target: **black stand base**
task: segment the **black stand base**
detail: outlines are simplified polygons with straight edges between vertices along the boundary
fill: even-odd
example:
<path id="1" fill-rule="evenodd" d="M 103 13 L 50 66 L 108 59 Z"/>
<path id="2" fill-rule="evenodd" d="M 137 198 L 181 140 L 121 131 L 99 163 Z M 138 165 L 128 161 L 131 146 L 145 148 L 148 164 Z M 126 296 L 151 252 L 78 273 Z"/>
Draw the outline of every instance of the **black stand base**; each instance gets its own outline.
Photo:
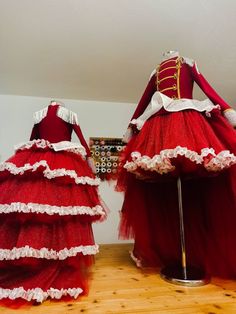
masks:
<path id="1" fill-rule="evenodd" d="M 173 284 L 185 286 L 194 287 L 205 285 L 209 283 L 210 281 L 210 277 L 206 276 L 205 272 L 199 269 L 192 267 L 187 267 L 186 270 L 186 276 L 184 273 L 182 266 L 170 266 L 162 269 L 160 274 L 163 279 Z"/>

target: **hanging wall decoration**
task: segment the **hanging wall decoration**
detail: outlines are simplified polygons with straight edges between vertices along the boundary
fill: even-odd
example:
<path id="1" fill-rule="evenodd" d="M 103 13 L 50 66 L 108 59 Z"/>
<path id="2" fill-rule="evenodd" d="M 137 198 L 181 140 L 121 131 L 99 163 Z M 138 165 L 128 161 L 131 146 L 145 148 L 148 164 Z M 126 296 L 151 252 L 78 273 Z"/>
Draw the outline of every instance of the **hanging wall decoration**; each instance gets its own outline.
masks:
<path id="1" fill-rule="evenodd" d="M 91 154 L 95 162 L 97 176 L 102 180 L 115 179 L 117 172 L 119 164 L 119 156 L 122 151 L 124 147 L 125 143 L 122 142 L 122 138 L 109 138 L 91 137 L 89 140 Z"/>

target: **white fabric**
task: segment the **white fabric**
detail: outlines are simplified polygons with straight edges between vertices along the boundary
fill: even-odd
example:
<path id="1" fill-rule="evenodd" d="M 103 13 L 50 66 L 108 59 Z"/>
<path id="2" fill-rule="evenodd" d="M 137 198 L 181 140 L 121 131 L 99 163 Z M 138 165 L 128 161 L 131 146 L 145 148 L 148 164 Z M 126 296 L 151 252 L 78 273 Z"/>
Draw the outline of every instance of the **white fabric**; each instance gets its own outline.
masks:
<path id="1" fill-rule="evenodd" d="M 174 51 L 168 51 L 163 53 L 163 58 L 162 56 L 161 62 L 163 62 L 167 60 L 175 57 L 179 57 L 180 55 L 178 51 L 172 50 Z"/>
<path id="2" fill-rule="evenodd" d="M 186 98 L 178 99 L 173 99 L 169 97 L 158 91 L 153 94 L 151 101 L 145 110 L 143 114 L 136 119 L 131 120 L 131 124 L 137 125 L 137 129 L 141 129 L 146 121 L 148 119 L 162 108 L 164 108 L 168 112 L 176 112 L 184 110 L 191 109 L 195 110 L 199 112 L 204 112 L 204 111 L 208 114 L 214 109 L 220 109 L 219 105 L 214 105 L 208 98 L 202 101 L 193 99 L 184 99 Z"/>
<path id="3" fill-rule="evenodd" d="M 34 124 L 40 123 L 43 119 L 44 118 L 46 117 L 48 109 L 48 107 L 46 107 L 44 108 L 39 111 L 35 112 L 33 116 L 33 120 Z"/>
<path id="4" fill-rule="evenodd" d="M 74 152 L 79 153 L 83 156 L 85 157 L 87 153 L 86 152 L 85 148 L 80 144 L 82 143 L 75 143 L 68 141 L 60 141 L 62 142 L 52 143 L 51 146 L 55 151 L 64 151 L 62 150 L 70 151 Z"/>
<path id="5" fill-rule="evenodd" d="M 49 141 L 42 139 L 36 139 L 31 141 L 20 143 L 14 146 L 15 151 L 20 150 L 29 149 L 33 147 L 34 145 L 39 148 L 43 149 L 48 147 L 49 148 L 54 150 L 55 151 L 67 151 L 79 154 L 80 154 L 84 159 L 87 154 L 85 148 L 81 145 L 80 141 L 79 143 L 75 143 L 68 141 L 63 141 L 55 143 L 50 143 Z"/>
<path id="6" fill-rule="evenodd" d="M 122 140 L 124 143 L 128 143 L 132 137 L 133 136 L 133 132 L 131 127 L 129 127 L 126 131 L 124 135 Z"/>
<path id="7" fill-rule="evenodd" d="M 74 124 L 78 125 L 78 121 L 77 114 L 71 111 L 66 108 L 60 106 L 57 111 L 57 116 L 64 120 L 66 122 L 71 123 L 69 124 Z"/>
<path id="8" fill-rule="evenodd" d="M 42 172 L 47 179 L 52 179 L 58 177 L 68 176 L 74 180 L 76 184 L 88 184 L 93 186 L 95 185 L 99 185 L 101 179 L 97 178 L 93 178 L 86 176 L 78 176 L 76 172 L 73 170 L 68 170 L 64 168 L 62 168 L 53 170 L 52 171 L 48 165 L 46 160 L 41 160 L 40 162 L 36 162 L 36 163 L 32 165 L 28 164 L 28 163 L 21 167 L 18 167 L 14 164 L 10 162 L 6 162 L 0 163 L 0 171 L 4 171 L 6 170 L 10 172 L 11 174 L 16 175 L 20 175 L 24 174 L 25 171 L 29 171 L 29 170 L 33 172 L 35 171 L 42 166 L 43 167 L 46 169 Z"/>
<path id="9" fill-rule="evenodd" d="M 178 51 L 169 51 L 165 53 L 164 52 L 161 62 L 163 62 L 176 57 L 180 57 L 180 55 Z M 185 63 L 192 67 L 194 64 L 194 60 L 190 58 L 186 57 L 181 57 L 184 63 Z"/>
<path id="10" fill-rule="evenodd" d="M 38 302 L 42 302 L 48 298 L 49 297 L 53 299 L 61 299 L 63 295 L 64 296 L 68 295 L 75 298 L 75 299 L 84 291 L 80 288 L 76 288 L 60 289 L 51 288 L 45 291 L 40 288 L 37 288 L 25 290 L 22 286 L 17 288 L 11 289 L 6 289 L 0 288 L 0 299 L 8 298 L 12 300 L 14 300 L 18 298 L 20 298 L 24 299 L 28 301 L 34 300 Z"/>
<path id="11" fill-rule="evenodd" d="M 94 175 L 95 173 L 96 175 L 96 168 L 94 160 L 92 157 L 88 157 L 87 161 L 88 165 L 92 171 Z"/>
<path id="12" fill-rule="evenodd" d="M 77 114 L 62 106 L 56 103 L 53 105 L 59 105 L 57 112 L 57 116 L 59 117 L 66 122 L 72 124 L 77 124 L 78 126 L 78 121 Z M 46 116 L 48 111 L 48 107 L 46 107 L 42 109 L 41 110 L 34 113 L 33 118 L 34 124 L 40 123 Z"/>
<path id="13" fill-rule="evenodd" d="M 50 102 L 50 105 L 55 106 L 55 105 L 59 105 L 65 107 L 65 104 L 63 102 L 54 100 Z"/>
<path id="14" fill-rule="evenodd" d="M 236 111 L 233 109 L 228 109 L 224 111 L 223 114 L 230 124 L 234 127 L 236 127 Z"/>
<path id="15" fill-rule="evenodd" d="M 141 152 L 132 152 L 131 155 L 132 161 L 127 161 L 124 166 L 128 172 L 136 173 L 136 170 L 139 168 L 149 171 L 154 171 L 160 174 L 164 174 L 172 171 L 176 168 L 171 163 L 171 158 L 175 158 L 179 156 L 184 156 L 191 161 L 197 164 L 201 164 L 209 171 L 215 172 L 227 168 L 236 163 L 236 156 L 228 151 L 222 151 L 218 154 L 216 154 L 213 148 L 206 148 L 202 149 L 200 154 L 194 151 L 189 150 L 185 147 L 178 146 L 173 149 L 166 149 L 161 151 L 159 155 L 154 155 L 152 158 L 148 156 L 139 154 Z M 209 155 L 213 156 L 209 161 L 207 157 L 206 161 L 204 158 Z"/>
<path id="16" fill-rule="evenodd" d="M 26 257 L 35 258 L 39 258 L 53 260 L 64 260 L 70 257 L 76 256 L 78 253 L 82 253 L 84 255 L 93 255 L 97 254 L 99 250 L 99 246 L 96 244 L 94 245 L 87 245 L 85 246 L 81 245 L 76 247 L 66 248 L 63 249 L 58 251 L 44 247 L 40 249 L 36 249 L 28 246 L 22 247 L 19 248 L 15 247 L 12 249 L 0 249 L 0 260 L 14 260 Z"/>
<path id="17" fill-rule="evenodd" d="M 45 204 L 29 203 L 14 202 L 10 204 L 0 204 L 0 213 L 8 214 L 9 213 L 30 213 L 43 214 L 54 215 L 56 214 L 60 216 L 69 215 L 88 215 L 92 216 L 99 215 L 103 216 L 107 214 L 106 213 L 101 205 L 97 205 L 93 207 L 83 206 L 58 206 Z"/>
<path id="18" fill-rule="evenodd" d="M 141 268 L 142 266 L 141 260 L 135 257 L 134 253 L 132 252 L 134 251 L 129 251 L 131 258 L 135 263 L 138 268 Z"/>

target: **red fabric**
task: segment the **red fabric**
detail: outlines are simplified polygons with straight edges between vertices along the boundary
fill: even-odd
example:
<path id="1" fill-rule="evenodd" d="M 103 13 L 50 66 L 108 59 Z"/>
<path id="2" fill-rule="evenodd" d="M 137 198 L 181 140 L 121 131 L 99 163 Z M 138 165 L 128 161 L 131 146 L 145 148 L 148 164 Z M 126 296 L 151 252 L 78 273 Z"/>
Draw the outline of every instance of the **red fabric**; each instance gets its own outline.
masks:
<path id="1" fill-rule="evenodd" d="M 216 154 L 218 154 L 223 151 L 228 150 L 236 155 L 236 132 L 226 121 L 221 114 L 217 112 L 209 118 L 198 112 L 193 110 L 186 110 L 169 114 L 157 114 L 151 117 L 144 125 L 141 131 L 133 137 L 123 152 L 121 159 L 121 168 L 128 162 L 132 161 L 132 152 L 138 152 L 143 156 L 153 157 L 161 154 L 164 150 L 171 149 L 175 149 L 179 146 L 200 154 L 202 149 L 209 148 L 213 148 Z M 176 169 L 164 175 L 157 172 L 152 169 L 150 171 L 142 168 L 137 163 L 137 169 L 132 172 L 152 180 L 164 180 L 165 178 L 176 177 L 180 175 L 186 177 L 215 175 L 215 172 L 209 173 L 205 166 L 212 160 L 213 155 L 209 154 L 203 158 L 203 163 L 198 163 L 180 155 L 175 158 L 169 158 L 171 163 Z M 126 169 L 122 168 L 120 172 L 118 184 L 118 190 L 124 189 L 127 173 Z"/>
<path id="2" fill-rule="evenodd" d="M 144 111 L 149 103 L 153 94 L 155 93 L 156 89 L 156 75 L 153 75 L 148 83 L 146 88 L 141 98 L 133 115 L 131 119 L 135 119 L 141 115 Z"/>
<path id="3" fill-rule="evenodd" d="M 47 140 L 52 143 L 56 143 L 62 141 L 70 141 L 72 132 L 74 130 L 80 141 L 82 145 L 86 149 L 87 157 L 91 156 L 89 148 L 83 136 L 80 126 L 75 124 L 71 124 L 66 122 L 56 115 L 59 105 L 48 106 L 48 111 L 46 116 L 41 122 L 37 124 L 33 127 L 31 135 L 30 140 L 37 139 L 43 139 Z"/>
<path id="4" fill-rule="evenodd" d="M 201 178 L 193 180 L 182 180 L 182 187 L 187 265 L 191 265 L 204 269 L 208 274 L 228 278 L 236 278 L 236 252 L 234 249 L 236 236 L 235 225 L 236 214 L 235 207 L 236 193 L 235 182 L 232 189 L 231 180 L 235 180 L 236 168 L 235 166 L 230 170 L 223 173 L 216 177 L 208 178 Z M 124 239 L 130 238 L 134 238 L 135 242 L 134 247 L 134 255 L 141 260 L 143 266 L 163 267 L 172 264 L 181 264 L 181 253 L 179 223 L 178 202 L 176 180 L 150 183 L 135 179 L 133 175 L 130 174 L 124 203 L 122 209 L 122 218 L 120 224 L 120 237 Z"/>
<path id="5" fill-rule="evenodd" d="M 89 268 L 93 262 L 93 257 L 89 256 L 75 256 L 77 257 L 72 257 L 64 261 L 54 260 L 48 260 L 29 258 L 12 261 L 4 261 L 0 262 L 1 269 L 0 272 L 0 276 L 1 288 L 6 289 L 13 289 L 17 287 L 24 287 L 25 290 L 31 289 L 35 286 L 45 291 L 51 287 L 55 287 L 58 289 L 67 289 L 73 287 L 77 287 L 79 282 L 83 291 L 83 295 L 88 293 L 88 279 L 90 275 Z M 18 300 L 14 301 L 18 303 Z"/>
<path id="6" fill-rule="evenodd" d="M 172 76 L 177 75 L 178 70 L 176 66 L 176 62 L 177 58 L 173 58 L 160 64 L 160 66 L 156 74 L 153 75 L 148 83 L 146 88 L 143 94 L 131 119 L 135 119 L 139 117 L 144 111 L 150 102 L 151 99 L 156 90 L 161 91 L 174 85 L 177 85 L 177 79 Z M 199 74 L 197 70 L 196 65 L 191 66 L 185 63 L 181 63 L 179 82 L 180 90 L 179 88 L 180 98 L 192 99 L 193 89 L 194 82 L 196 82 L 209 99 L 215 104 L 219 104 L 222 110 L 223 111 L 231 107 L 220 97 L 207 81 L 202 74 Z M 167 90 L 162 92 L 169 97 L 173 98 L 174 97 L 178 98 L 178 90 Z M 163 113 L 164 109 L 161 109 L 159 113 Z M 164 80 L 159 83 L 158 85 L 158 80 Z"/>
<path id="7" fill-rule="evenodd" d="M 193 79 L 199 86 L 210 100 L 215 104 L 221 105 L 220 106 L 222 111 L 231 108 L 216 92 L 212 87 L 201 73 L 199 73 L 196 67 L 196 65 L 195 63 L 193 67 L 191 67 Z"/>
<path id="8" fill-rule="evenodd" d="M 177 177 L 181 177 L 186 243 L 187 265 L 193 265 L 202 268 L 211 275 L 233 278 L 236 277 L 236 254 L 234 248 L 236 240 L 235 220 L 236 216 L 236 167 L 233 160 L 230 167 L 225 166 L 215 172 L 207 170 L 206 166 L 214 156 L 210 153 L 205 156 L 202 161 L 198 163 L 180 154 L 175 157 L 168 157 L 168 161 L 175 169 L 166 173 L 159 174 L 153 166 L 150 170 L 143 168 L 141 161 L 137 161 L 134 169 L 130 168 L 128 172 L 124 167 L 135 160 L 131 154 L 137 151 L 143 159 L 159 156 L 166 150 L 171 149 L 175 150 L 180 146 L 200 155 L 202 149 L 213 149 L 216 154 L 228 151 L 234 159 L 236 155 L 236 132 L 223 116 L 220 111 L 211 113 L 211 117 L 193 110 L 185 110 L 172 113 L 166 112 L 162 109 L 146 121 L 140 132 L 136 132 L 121 155 L 121 167 L 117 184 L 117 189 L 125 192 L 121 215 L 119 236 L 125 239 L 134 238 L 134 256 L 145 266 L 166 266 L 170 264 L 181 264 L 181 253 L 180 240 L 177 185 Z M 196 70 L 196 66 L 192 67 L 183 63 L 180 69 L 180 97 L 185 98 L 192 98 L 192 89 L 194 80 L 198 84 L 214 104 L 220 104 L 222 111 L 229 107 Z M 148 105 L 155 90 L 153 85 L 157 76 L 154 75 L 149 82 L 132 118 L 138 118 Z M 163 89 L 173 85 L 174 78 L 168 78 L 156 84 Z M 173 75 L 176 71 L 175 67 L 160 73 L 158 80 Z M 177 90 L 162 92 L 170 97 L 177 96 Z M 166 62 L 160 70 L 173 64 Z M 227 160 L 227 157 L 222 157 L 222 162 Z"/>
<path id="9" fill-rule="evenodd" d="M 178 68 L 177 58 L 173 58 L 160 64 L 160 66 L 157 71 L 157 85 L 157 89 L 164 94 L 171 98 L 175 97 L 178 98 L 178 92 L 177 88 L 178 82 L 177 83 L 178 72 Z M 180 74 L 179 78 L 180 88 L 179 93 L 181 98 L 187 98 L 192 99 L 193 82 L 191 72 L 191 67 L 184 63 L 181 63 Z M 175 85 L 177 89 L 168 89 L 169 88 Z M 169 90 L 164 91 L 165 88 Z"/>
<path id="10" fill-rule="evenodd" d="M 43 206 L 50 211 L 54 206 L 59 210 L 64 207 L 89 208 L 91 211 L 86 213 L 70 214 L 70 208 L 66 214 L 53 213 L 55 214 L 36 212 L 27 213 L 23 212 L 2 213 L 0 221 L 0 248 L 6 250 L 21 249 L 25 247 L 36 250 L 47 249 L 49 253 L 53 254 L 50 250 L 58 254 L 65 250 L 63 260 L 53 259 L 53 255 L 47 259 L 45 255 L 39 258 L 15 256 L 4 258 L 0 263 L 0 288 L 5 289 L 24 288 L 25 290 L 41 288 L 45 292 L 51 288 L 59 290 L 66 289 L 81 288 L 84 294 L 88 293 L 88 284 L 90 276 L 90 268 L 94 261 L 96 250 L 91 223 L 100 220 L 103 216 L 97 212 L 90 214 L 97 205 L 101 210 L 103 209 L 96 185 L 92 185 L 95 177 L 85 160 L 78 154 L 66 151 L 54 151 L 48 147 L 40 148 L 34 145 L 29 149 L 18 150 L 15 155 L 8 159 L 4 164 L 10 167 L 0 171 L 0 206 L 8 205 L 10 210 L 15 203 L 28 205 L 32 204 L 39 209 Z M 72 126 L 56 116 L 57 106 L 50 106 L 46 117 L 34 127 L 31 138 L 42 138 L 54 142 L 66 140 L 70 140 L 71 132 L 74 129 L 82 144 L 86 148 L 82 133 L 79 126 Z M 34 169 L 30 169 L 17 174 L 13 171 L 21 168 L 36 165 L 42 162 L 46 163 Z M 44 171 L 63 171 L 56 177 L 47 177 Z M 70 172 L 78 178 L 87 178 L 85 182 L 76 182 L 75 178 L 70 176 Z M 0 300 L 4 296 L 0 290 Z M 0 257 L 5 253 L 0 250 Z M 72 253 L 66 253 L 70 248 Z M 64 171 L 70 171 L 67 175 Z M 78 251 L 73 252 L 77 247 Z"/>

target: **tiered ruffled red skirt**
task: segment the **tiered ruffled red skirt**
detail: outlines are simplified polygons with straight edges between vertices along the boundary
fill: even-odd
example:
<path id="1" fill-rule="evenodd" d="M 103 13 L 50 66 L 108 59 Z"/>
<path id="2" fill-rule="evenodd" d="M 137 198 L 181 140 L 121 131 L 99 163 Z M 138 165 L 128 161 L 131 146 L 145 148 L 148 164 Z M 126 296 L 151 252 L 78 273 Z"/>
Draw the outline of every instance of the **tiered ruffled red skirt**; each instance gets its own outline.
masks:
<path id="1" fill-rule="evenodd" d="M 22 298 L 28 301 L 33 300 L 41 302 L 49 297 L 59 299 L 65 296 L 76 298 L 81 294 L 85 294 L 88 290 L 89 269 L 93 262 L 93 257 L 98 251 L 98 247 L 94 242 L 91 223 L 103 219 L 106 213 L 98 194 L 97 187 L 99 180 L 93 175 L 84 158 L 77 151 L 54 151 L 49 142 L 42 140 L 34 140 L 19 149 L 14 156 L 0 165 L 0 279 L 0 299 L 7 298 L 11 299 Z"/>
<path id="2" fill-rule="evenodd" d="M 187 264 L 203 267 L 209 274 L 230 277 L 236 277 L 236 252 L 234 248 L 236 240 L 236 132 L 219 112 L 212 113 L 211 118 L 193 110 L 185 110 L 180 112 L 161 114 L 156 114 L 147 120 L 140 132 L 131 139 L 121 157 L 122 166 L 116 189 L 125 191 L 125 196 L 122 211 L 120 227 L 120 238 L 134 238 L 135 242 L 132 255 L 138 266 L 164 266 L 174 263 L 181 263 L 181 254 L 178 205 L 177 178 L 181 177 L 186 245 Z"/>

